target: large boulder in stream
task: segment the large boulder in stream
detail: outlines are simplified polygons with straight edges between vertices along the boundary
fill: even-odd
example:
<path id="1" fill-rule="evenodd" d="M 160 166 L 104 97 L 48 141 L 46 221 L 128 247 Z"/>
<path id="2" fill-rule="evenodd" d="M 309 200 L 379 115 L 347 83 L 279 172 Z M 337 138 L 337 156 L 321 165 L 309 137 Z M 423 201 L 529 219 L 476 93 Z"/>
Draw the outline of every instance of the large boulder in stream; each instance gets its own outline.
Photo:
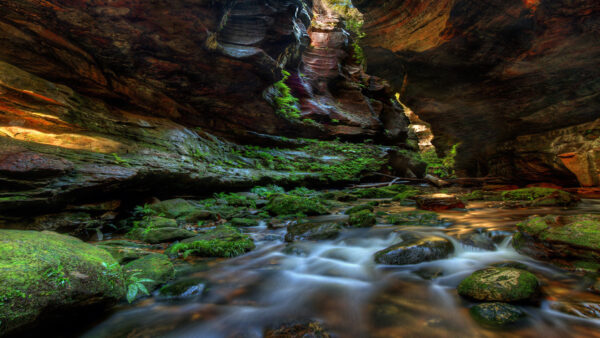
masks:
<path id="1" fill-rule="evenodd" d="M 454 245 L 447 239 L 440 236 L 420 234 L 419 233 L 405 232 L 400 235 L 402 242 L 393 245 L 385 249 L 375 253 L 375 261 L 380 264 L 404 265 L 411 264 L 416 264 L 424 262 L 447 258 L 450 254 L 454 252 Z"/>
<path id="2" fill-rule="evenodd" d="M 188 238 L 194 237 L 196 233 L 185 229 L 179 228 L 177 223 L 175 220 L 167 218 L 154 216 L 156 217 L 149 217 L 135 226 L 126 236 L 130 239 L 139 240 L 147 243 L 154 244 L 167 242 L 171 242 Z"/>
<path id="3" fill-rule="evenodd" d="M 461 282 L 458 286 L 458 292 L 461 296 L 480 301 L 520 302 L 525 301 L 532 300 L 540 293 L 540 284 L 536 276 L 527 271 L 515 268 L 507 267 L 492 267 L 476 271 Z"/>
<path id="4" fill-rule="evenodd" d="M 76 238 L 51 232 L 0 230 L 0 313 L 0 336 L 35 321 L 41 317 L 90 305 L 105 304 L 109 305 L 124 297 L 125 289 L 121 268 L 118 263 L 107 251 L 86 243 Z"/>
<path id="5" fill-rule="evenodd" d="M 517 225 L 518 231 L 513 238 L 513 246 L 520 252 L 541 259 L 546 259 L 570 261 L 583 261 L 600 262 L 600 215 L 590 214 L 582 214 L 580 215 L 558 216 L 549 215 L 543 217 L 533 216 Z"/>

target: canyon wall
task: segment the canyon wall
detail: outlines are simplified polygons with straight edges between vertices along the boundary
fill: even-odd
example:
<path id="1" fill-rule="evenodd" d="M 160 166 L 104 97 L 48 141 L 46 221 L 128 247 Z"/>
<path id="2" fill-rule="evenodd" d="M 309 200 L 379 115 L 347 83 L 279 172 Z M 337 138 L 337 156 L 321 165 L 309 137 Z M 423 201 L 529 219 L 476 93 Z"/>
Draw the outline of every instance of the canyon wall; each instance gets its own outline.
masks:
<path id="1" fill-rule="evenodd" d="M 368 72 L 386 79 L 402 95 L 400 99 L 425 121 L 431 123 L 435 136 L 434 143 L 442 149 L 459 142 L 459 165 L 465 175 L 491 175 L 526 181 L 555 181 L 561 184 L 598 184 L 597 124 L 587 125 L 600 116 L 600 4 L 594 1 L 574 0 L 443 0 L 437 1 L 403 0 L 378 1 L 354 0 L 354 4 L 364 13 L 366 38 L 362 42 L 368 62 Z M 576 153 L 579 158 L 589 158 L 590 165 L 564 165 L 565 153 Z M 566 133 L 573 140 L 580 140 L 550 147 L 549 140 Z M 584 176 L 596 177 L 577 182 L 576 178 Z M 584 131 L 585 137 L 575 134 Z"/>
<path id="2" fill-rule="evenodd" d="M 114 199 L 140 202 L 144 197 L 180 194 L 206 195 L 215 190 L 233 189 L 268 183 L 293 184 L 328 181 L 322 169 L 331 171 L 332 161 L 344 162 L 344 154 L 336 153 L 327 156 L 292 150 L 306 147 L 309 142 L 292 138 L 374 140 L 381 143 L 400 145 L 408 143 L 408 120 L 386 82 L 366 74 L 353 55 L 350 35 L 344 31 L 342 22 L 318 2 L 294 0 L 155 0 L 86 1 L 68 0 L 0 1 L 0 210 L 4 213 L 39 213 L 63 210 L 73 204 L 83 204 Z M 313 156 L 315 171 L 294 168 L 297 159 Z M 280 112 L 280 100 L 297 109 L 297 116 L 291 117 Z M 115 203 L 92 208 L 96 214 L 112 213 Z M 376 150 L 369 156 L 372 161 L 382 155 Z M 251 148 L 242 145 L 267 146 L 272 149 Z"/>

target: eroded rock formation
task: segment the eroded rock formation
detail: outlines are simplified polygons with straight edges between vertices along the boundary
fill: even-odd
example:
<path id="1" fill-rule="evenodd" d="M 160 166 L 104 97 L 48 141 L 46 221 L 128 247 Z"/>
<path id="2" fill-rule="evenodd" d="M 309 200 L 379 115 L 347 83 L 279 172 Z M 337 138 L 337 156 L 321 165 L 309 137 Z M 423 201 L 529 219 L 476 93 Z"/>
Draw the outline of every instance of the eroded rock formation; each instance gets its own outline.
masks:
<path id="1" fill-rule="evenodd" d="M 368 76 L 351 56 L 350 39 L 336 16 L 317 16 L 333 24 L 327 25 L 313 21 L 312 1 L 241 0 L 237 1 L 199 0 L 153 1 L 38 1 L 0 2 L 0 210 L 20 212 L 31 210 L 38 212 L 60 210 L 72 202 L 83 203 L 151 192 L 161 195 L 180 193 L 204 194 L 216 187 L 238 187 L 273 181 L 281 183 L 318 178 L 318 172 L 344 158 L 332 150 L 330 157 L 315 158 L 316 173 L 292 166 L 318 154 L 290 150 L 307 146 L 307 142 L 290 140 L 278 136 L 329 139 L 340 136 L 359 140 L 370 138 L 401 145 L 408 139 L 408 121 L 386 85 L 375 77 Z M 283 78 L 282 68 L 292 73 L 286 83 L 300 100 L 300 117 L 292 119 L 282 116 L 268 99 L 275 83 Z M 230 141 L 282 147 L 289 149 L 266 155 L 259 151 L 237 146 Z M 367 157 L 376 161 L 383 155 L 377 150 Z M 44 229 L 33 220 L 29 227 Z M 2 226 L 21 227 L 10 221 Z"/>
<path id="2" fill-rule="evenodd" d="M 362 42 L 368 61 L 368 71 L 389 81 L 402 95 L 402 101 L 424 120 L 431 123 L 436 138 L 433 142 L 442 148 L 460 142 L 459 163 L 468 175 L 508 174 L 511 179 L 546 180 L 552 177 L 568 185 L 576 182 L 576 176 L 558 156 L 560 151 L 548 151 L 549 140 L 558 136 L 584 139 L 575 134 L 586 129 L 585 124 L 598 118 L 600 103 L 600 45 L 598 39 L 600 32 L 600 4 L 592 1 L 518 0 L 479 1 L 465 0 L 424 1 L 410 0 L 395 0 L 383 2 L 354 0 L 354 4 L 364 13 L 366 37 Z M 588 149 L 593 147 L 590 143 L 573 147 L 562 145 L 579 158 L 589 156 Z M 577 177 L 598 176 L 592 169 L 585 169 Z M 527 148 L 527 156 L 540 151 L 534 157 L 524 158 L 522 148 Z M 510 142 L 509 150 L 498 145 Z M 589 179 L 583 178 L 582 184 L 588 184 Z M 501 154 L 505 159 L 501 161 L 496 160 Z"/>

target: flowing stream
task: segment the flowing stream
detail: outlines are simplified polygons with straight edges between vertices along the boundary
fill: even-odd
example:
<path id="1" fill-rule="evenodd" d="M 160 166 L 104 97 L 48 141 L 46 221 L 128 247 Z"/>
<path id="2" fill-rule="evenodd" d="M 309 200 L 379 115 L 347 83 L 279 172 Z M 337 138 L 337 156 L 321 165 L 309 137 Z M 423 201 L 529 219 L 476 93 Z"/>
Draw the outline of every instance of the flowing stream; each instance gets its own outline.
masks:
<path id="1" fill-rule="evenodd" d="M 199 260 L 197 265 L 179 278 L 198 278 L 205 281 L 189 291 L 195 296 L 167 300 L 156 295 L 132 305 L 120 307 L 107 319 L 85 333 L 85 337 L 144 337 L 148 336 L 183 337 L 261 337 L 265 328 L 291 321 L 319 320 L 337 337 L 500 337 L 512 336 L 533 337 L 600 336 L 600 296 L 586 291 L 581 277 L 517 253 L 509 243 L 517 222 L 532 214 L 559 214 L 600 213 L 600 200 L 585 200 L 575 208 L 507 209 L 489 207 L 487 202 L 472 203 L 466 211 L 453 211 L 438 213 L 451 224 L 447 227 L 403 227 L 380 224 L 372 228 L 346 230 L 335 241 L 299 242 L 291 248 L 283 240 L 285 229 L 270 229 L 265 225 L 247 229 L 255 239 L 258 248 L 244 256 L 227 260 Z M 501 330 L 482 327 L 469 316 L 468 309 L 471 303 L 457 295 L 456 285 L 473 271 L 493 264 L 507 261 L 523 263 L 542 280 L 544 296 L 539 304 L 521 306 L 528 316 L 519 326 Z M 441 235 L 451 239 L 456 250 L 450 258 L 413 265 L 399 266 L 376 265 L 373 261 L 373 253 L 399 241 L 394 230 L 398 228 Z M 462 244 L 457 238 L 472 232 L 483 232 L 495 241 L 496 250 L 485 250 Z M 375 210 L 391 213 L 415 209 L 394 203 L 386 203 Z M 555 310 L 557 304 L 577 304 L 580 317 Z M 335 216 L 325 216 L 320 220 L 328 220 Z"/>

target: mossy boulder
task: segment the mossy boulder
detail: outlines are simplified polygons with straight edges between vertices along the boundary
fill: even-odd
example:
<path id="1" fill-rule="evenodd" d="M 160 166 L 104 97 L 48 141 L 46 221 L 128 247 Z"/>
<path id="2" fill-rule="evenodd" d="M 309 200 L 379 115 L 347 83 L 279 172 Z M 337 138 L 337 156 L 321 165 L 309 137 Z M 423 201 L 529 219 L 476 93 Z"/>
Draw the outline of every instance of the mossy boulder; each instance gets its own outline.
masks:
<path id="1" fill-rule="evenodd" d="M 126 263 L 152 253 L 153 246 L 148 244 L 132 242 L 133 241 L 119 240 L 110 240 L 101 242 L 94 244 L 98 247 L 103 249 L 107 251 L 121 264 Z"/>
<path id="2" fill-rule="evenodd" d="M 147 228 L 136 228 L 131 231 L 127 234 L 127 238 L 141 241 L 152 244 L 171 242 L 193 237 L 197 234 L 191 231 L 176 227 L 149 227 Z"/>
<path id="3" fill-rule="evenodd" d="M 218 213 L 214 211 L 201 209 L 196 209 L 177 218 L 177 219 L 185 222 L 192 223 L 196 223 L 200 221 L 209 220 L 216 220 L 218 217 Z"/>
<path id="4" fill-rule="evenodd" d="M 579 199 L 567 192 L 558 189 L 537 187 L 533 187 L 527 188 L 506 191 L 502 193 L 502 199 L 505 201 L 518 201 L 529 206 L 568 206 L 577 203 Z"/>
<path id="5" fill-rule="evenodd" d="M 173 264 L 165 254 L 154 253 L 135 260 L 123 266 L 123 270 L 127 279 L 133 276 L 137 277 L 139 279 L 149 279 L 153 281 L 144 283 L 144 284 L 149 291 L 155 290 L 159 285 L 164 284 L 174 277 L 175 271 Z"/>
<path id="6" fill-rule="evenodd" d="M 398 191 L 392 188 L 388 187 L 380 187 L 378 188 L 373 188 L 357 189 L 352 192 L 355 195 L 361 198 L 391 198 L 397 195 Z"/>
<path id="7" fill-rule="evenodd" d="M 189 214 L 197 208 L 192 203 L 188 201 L 183 199 L 178 198 L 162 201 L 148 206 L 158 214 L 162 214 L 167 217 L 175 219 L 185 215 Z"/>
<path id="8" fill-rule="evenodd" d="M 469 312 L 474 319 L 485 326 L 506 326 L 517 322 L 523 318 L 525 314 L 522 310 L 515 306 L 510 304 L 499 302 L 495 302 L 491 303 L 482 303 L 471 307 Z"/>
<path id="9" fill-rule="evenodd" d="M 323 201 L 318 198 L 290 195 L 276 195 L 270 199 L 264 209 L 274 215 L 289 215 L 301 213 L 309 216 L 314 215 L 322 215 L 328 213 L 328 209 L 325 205 Z"/>
<path id="10" fill-rule="evenodd" d="M 376 218 L 372 211 L 366 210 L 362 210 L 357 212 L 350 214 L 348 222 L 348 225 L 352 227 L 370 227 L 376 224 Z"/>
<path id="11" fill-rule="evenodd" d="M 255 219 L 245 218 L 232 218 L 229 222 L 232 226 L 241 227 L 250 227 L 257 226 L 259 225 L 259 221 Z"/>
<path id="12" fill-rule="evenodd" d="M 518 231 L 513 238 L 513 245 L 519 252 L 542 259 L 562 259 L 566 260 L 600 262 L 600 215 L 592 214 L 580 214 L 582 215 L 558 216 L 549 215 L 543 217 L 533 216 L 524 221 L 517 224 Z"/>
<path id="13" fill-rule="evenodd" d="M 507 267 L 490 267 L 475 272 L 462 281 L 458 286 L 458 292 L 461 296 L 480 301 L 519 302 L 532 300 L 540 293 L 540 284 L 536 276 L 527 271 L 515 268 Z"/>
<path id="14" fill-rule="evenodd" d="M 411 226 L 433 226 L 437 227 L 442 226 L 446 226 L 450 224 L 446 219 L 441 219 L 437 213 L 429 211 L 422 211 L 418 210 L 416 211 L 412 211 L 389 215 L 386 218 L 386 222 L 390 224 L 396 225 Z"/>
<path id="15" fill-rule="evenodd" d="M 237 228 L 227 225 L 220 225 L 215 228 L 208 230 L 194 237 L 186 239 L 169 247 L 166 252 L 170 255 L 174 255 L 180 253 L 186 258 L 189 254 L 205 257 L 233 257 L 241 255 L 255 248 L 253 240 L 247 235 L 240 232 Z"/>
<path id="16" fill-rule="evenodd" d="M 417 233 L 403 233 L 400 235 L 402 242 L 391 246 L 375 253 L 375 262 L 381 264 L 401 265 L 414 264 L 446 258 L 455 251 L 453 245 L 448 239 L 438 236 L 421 234 Z"/>
<path id="17" fill-rule="evenodd" d="M 296 223 L 288 226 L 285 238 L 286 242 L 291 242 L 299 240 L 323 240 L 334 239 L 340 234 L 342 227 L 337 223 Z"/>
<path id="18" fill-rule="evenodd" d="M 348 215 L 364 210 L 369 210 L 367 211 L 373 212 L 374 208 L 373 205 L 369 204 L 361 204 L 352 207 L 346 210 L 344 213 Z"/>
<path id="19" fill-rule="evenodd" d="M 125 296 L 125 286 L 121 268 L 116 261 L 107 251 L 86 243 L 76 238 L 47 231 L 42 232 L 10 230 L 0 230 L 0 307 L 0 336 L 8 332 L 34 321 L 48 310 L 59 311 L 87 305 L 115 302 Z"/>

